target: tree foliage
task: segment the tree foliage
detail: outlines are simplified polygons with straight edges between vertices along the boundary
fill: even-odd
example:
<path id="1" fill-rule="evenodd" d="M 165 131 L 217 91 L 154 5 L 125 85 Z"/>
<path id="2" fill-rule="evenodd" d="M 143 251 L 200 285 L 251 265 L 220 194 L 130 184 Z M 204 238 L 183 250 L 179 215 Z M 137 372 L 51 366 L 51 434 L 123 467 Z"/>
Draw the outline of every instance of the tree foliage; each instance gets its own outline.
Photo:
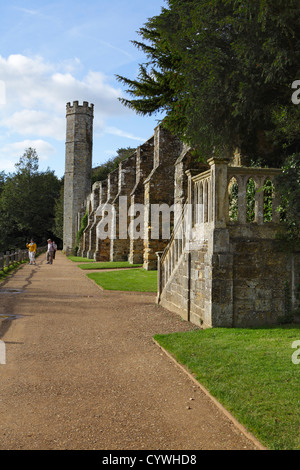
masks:
<path id="1" fill-rule="evenodd" d="M 117 150 L 117 155 L 109 159 L 104 163 L 92 169 L 92 184 L 98 181 L 103 181 L 107 178 L 109 173 L 113 171 L 118 167 L 119 163 L 130 156 L 135 152 L 135 148 L 128 147 L 126 148 L 121 148 Z"/>
<path id="2" fill-rule="evenodd" d="M 140 66 L 140 72 L 136 81 L 118 75 L 119 80 L 126 84 L 133 99 L 122 99 L 123 103 L 143 115 L 163 111 L 166 115 L 163 122 L 173 133 L 197 147 L 206 158 L 214 152 L 231 151 L 237 147 L 250 158 L 264 157 L 267 163 L 279 161 L 282 148 L 282 139 L 278 143 L 274 138 L 278 123 L 275 114 L 284 107 L 291 106 L 291 84 L 299 72 L 300 46 L 300 26 L 299 21 L 300 5 L 297 0 L 208 0 L 168 0 L 169 8 L 163 8 L 161 14 L 150 19 L 139 32 L 144 41 L 133 43 L 145 53 L 148 60 Z M 293 113 L 299 123 L 299 110 L 293 109 Z"/>
<path id="3" fill-rule="evenodd" d="M 0 198 L 0 250 L 8 250 L 18 248 L 24 248 L 26 243 L 33 237 L 38 244 L 45 243 L 48 238 L 53 236 L 54 207 L 55 202 L 59 195 L 61 183 L 57 178 L 52 171 L 38 172 L 38 157 L 35 149 L 29 148 L 25 152 L 16 165 L 16 171 L 12 174 L 6 175 L 2 187 Z"/>
<path id="4" fill-rule="evenodd" d="M 281 212 L 286 225 L 288 238 L 292 241 L 300 241 L 300 153 L 291 155 L 287 158 L 283 166 L 281 175 L 277 179 L 277 184 L 281 197 Z"/>
<path id="5" fill-rule="evenodd" d="M 59 197 L 55 200 L 54 207 L 54 219 L 53 232 L 54 236 L 60 240 L 63 240 L 63 227 L 64 205 L 64 184 L 62 183 L 61 185 Z"/>

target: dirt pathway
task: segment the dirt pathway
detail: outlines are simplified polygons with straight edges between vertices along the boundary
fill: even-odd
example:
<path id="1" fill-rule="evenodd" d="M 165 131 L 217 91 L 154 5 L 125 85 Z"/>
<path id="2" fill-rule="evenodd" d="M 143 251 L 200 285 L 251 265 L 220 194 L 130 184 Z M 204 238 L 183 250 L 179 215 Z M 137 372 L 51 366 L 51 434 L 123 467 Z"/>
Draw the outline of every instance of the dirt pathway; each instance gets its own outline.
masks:
<path id="1" fill-rule="evenodd" d="M 240 449 L 255 449 L 255 445 L 247 439 L 201 390 L 152 342 L 153 334 L 190 330 L 192 326 L 180 320 L 178 316 L 156 306 L 154 294 L 121 293 L 102 291 L 78 267 L 59 252 L 53 265 L 47 265 L 43 255 L 39 258 L 36 266 L 25 265 L 0 285 L 0 314 L 22 315 L 12 322 L 1 322 L 0 338 L 6 345 L 6 364 L 0 366 L 0 449 L 45 449 L 158 450 Z"/>

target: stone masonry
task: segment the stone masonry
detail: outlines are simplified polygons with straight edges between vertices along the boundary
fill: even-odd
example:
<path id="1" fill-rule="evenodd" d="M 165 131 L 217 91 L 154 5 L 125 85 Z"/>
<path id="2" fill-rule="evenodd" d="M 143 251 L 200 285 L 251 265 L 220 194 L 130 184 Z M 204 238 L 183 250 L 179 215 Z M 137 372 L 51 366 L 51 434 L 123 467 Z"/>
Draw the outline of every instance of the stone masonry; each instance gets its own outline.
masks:
<path id="1" fill-rule="evenodd" d="M 67 103 L 66 110 L 66 117 L 67 121 L 66 136 L 65 170 L 64 191 L 64 207 L 63 248 L 67 253 L 71 251 L 76 244 L 77 224 L 77 216 L 83 203 L 91 191 L 92 148 L 93 144 L 93 105 L 89 106 L 87 102 L 83 102 L 80 106 L 76 100 L 73 104 Z"/>

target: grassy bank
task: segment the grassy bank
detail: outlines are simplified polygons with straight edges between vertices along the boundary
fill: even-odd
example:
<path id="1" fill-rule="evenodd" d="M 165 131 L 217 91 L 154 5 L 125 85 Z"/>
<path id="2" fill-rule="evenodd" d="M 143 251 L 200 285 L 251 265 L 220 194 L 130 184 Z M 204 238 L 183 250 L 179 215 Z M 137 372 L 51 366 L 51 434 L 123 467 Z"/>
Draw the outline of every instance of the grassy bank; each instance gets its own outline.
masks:
<path id="1" fill-rule="evenodd" d="M 88 277 L 93 280 L 105 290 L 133 291 L 140 292 L 156 292 L 157 288 L 157 271 L 148 271 L 141 269 L 128 269 L 120 271 L 115 271 L 92 273 L 87 274 Z"/>
<path id="2" fill-rule="evenodd" d="M 268 448 L 277 450 L 300 449 L 300 395 L 299 386 L 300 364 L 293 363 L 292 354 L 297 354 L 297 349 L 293 349 L 292 345 L 294 341 L 300 340 L 300 326 L 262 329 L 218 329 L 198 330 L 185 333 L 179 333 L 167 335 L 156 335 L 155 340 L 193 373 L 198 381 L 221 403 L 251 432 Z"/>
<path id="3" fill-rule="evenodd" d="M 134 268 L 143 266 L 140 264 L 131 264 L 127 261 L 123 261 L 125 262 L 103 262 L 85 263 L 85 264 L 78 266 L 82 269 L 85 270 L 89 270 L 94 269 L 92 270 L 103 269 L 111 269 L 130 268 Z"/>
<path id="4" fill-rule="evenodd" d="M 80 262 L 87 263 L 93 263 L 94 261 L 93 259 L 89 259 L 84 257 L 71 256 L 67 256 L 67 258 L 73 262 L 82 263 Z"/>

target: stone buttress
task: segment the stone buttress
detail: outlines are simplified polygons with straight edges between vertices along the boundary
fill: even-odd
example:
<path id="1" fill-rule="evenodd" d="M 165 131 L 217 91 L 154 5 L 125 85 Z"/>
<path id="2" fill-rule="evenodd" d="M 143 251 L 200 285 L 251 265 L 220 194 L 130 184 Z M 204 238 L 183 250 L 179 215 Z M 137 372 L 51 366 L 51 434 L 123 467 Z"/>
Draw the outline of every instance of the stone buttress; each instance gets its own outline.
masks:
<path id="1" fill-rule="evenodd" d="M 130 212 L 129 216 L 130 220 L 129 230 L 130 240 L 130 248 L 128 260 L 131 264 L 143 264 L 144 240 L 144 181 L 151 172 L 153 168 L 154 140 L 153 136 L 136 150 L 136 181 L 130 195 Z"/>
<path id="2" fill-rule="evenodd" d="M 169 242 L 169 238 L 165 236 L 162 230 L 163 221 L 160 215 L 161 206 L 164 205 L 165 213 L 168 219 L 168 209 L 172 221 L 165 223 L 172 229 L 172 222 L 173 214 L 171 210 L 174 204 L 174 189 L 175 163 L 179 156 L 182 150 L 182 142 L 177 138 L 173 136 L 160 125 L 155 128 L 154 139 L 153 169 L 144 182 L 144 203 L 145 207 L 144 228 L 144 242 L 143 265 L 144 269 L 149 270 L 157 269 L 157 261 L 156 252 L 163 251 Z"/>

